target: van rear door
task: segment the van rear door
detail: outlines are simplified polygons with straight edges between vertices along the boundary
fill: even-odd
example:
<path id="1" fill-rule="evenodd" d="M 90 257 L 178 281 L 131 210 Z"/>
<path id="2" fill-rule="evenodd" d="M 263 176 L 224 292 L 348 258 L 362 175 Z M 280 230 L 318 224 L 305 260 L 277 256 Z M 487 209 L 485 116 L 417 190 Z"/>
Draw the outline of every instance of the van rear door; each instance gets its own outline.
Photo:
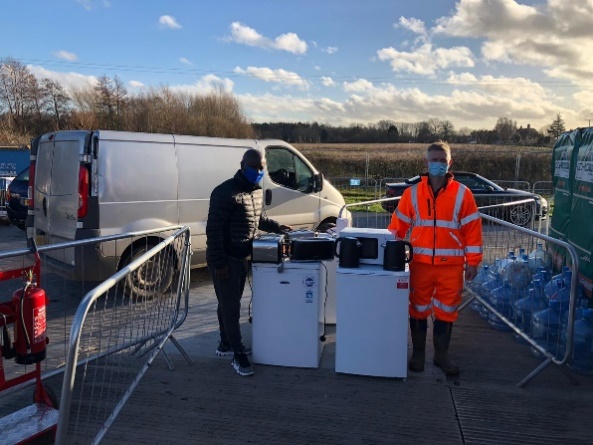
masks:
<path id="1" fill-rule="evenodd" d="M 37 245 L 52 244 L 75 240 L 78 221 L 79 195 L 79 175 L 81 162 L 89 144 L 91 133 L 87 131 L 68 131 L 46 134 L 41 138 L 37 155 L 34 188 L 34 223 Z M 74 248 L 64 251 L 60 250 L 53 252 L 47 252 L 49 256 L 70 265 L 74 265 Z"/>

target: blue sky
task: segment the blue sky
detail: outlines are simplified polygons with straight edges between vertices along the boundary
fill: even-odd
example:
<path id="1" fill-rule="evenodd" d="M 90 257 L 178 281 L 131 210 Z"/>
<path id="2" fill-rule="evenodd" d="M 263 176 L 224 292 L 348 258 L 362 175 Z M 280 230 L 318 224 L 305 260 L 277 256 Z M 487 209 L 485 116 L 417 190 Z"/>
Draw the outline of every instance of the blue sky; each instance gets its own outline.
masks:
<path id="1" fill-rule="evenodd" d="M 493 0 L 297 0 L 193 0 L 33 0 L 3 2 L 0 24 L 4 38 L 0 42 L 0 58 L 13 57 L 26 64 L 36 76 L 53 78 L 70 90 L 92 86 L 98 76 L 120 77 L 131 94 L 163 84 L 177 90 L 204 93 L 218 87 L 235 94 L 251 122 L 302 121 L 341 125 L 373 123 L 385 119 L 410 123 L 433 118 L 450 120 L 456 128 L 493 128 L 498 117 L 509 117 L 521 125 L 542 129 L 561 113 L 568 127 L 586 126 L 593 117 L 593 58 L 589 56 L 593 43 L 593 0 L 545 0 L 537 1 Z"/>

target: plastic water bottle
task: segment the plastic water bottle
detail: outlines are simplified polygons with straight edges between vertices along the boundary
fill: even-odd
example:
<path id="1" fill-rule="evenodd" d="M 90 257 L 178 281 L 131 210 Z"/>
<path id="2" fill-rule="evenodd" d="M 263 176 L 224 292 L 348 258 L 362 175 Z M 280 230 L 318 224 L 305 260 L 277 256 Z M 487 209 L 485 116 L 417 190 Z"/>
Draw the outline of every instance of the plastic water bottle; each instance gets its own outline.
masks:
<path id="1" fill-rule="evenodd" d="M 501 276 L 504 276 L 506 269 L 508 265 L 515 261 L 516 257 L 515 256 L 514 250 L 509 250 L 507 256 L 499 262 L 498 272 L 499 272 Z"/>
<path id="2" fill-rule="evenodd" d="M 538 278 L 534 278 L 528 291 L 528 296 L 517 300 L 513 305 L 513 317 L 517 326 L 526 334 L 531 335 L 531 321 L 533 313 L 541 311 L 547 308 L 548 303 L 543 293 L 543 286 L 539 278 L 539 274 L 536 274 Z M 526 343 L 526 341 L 519 335 L 515 333 L 514 336 L 515 340 L 521 343 Z"/>
<path id="3" fill-rule="evenodd" d="M 571 370 L 582 374 L 593 375 L 593 309 L 586 308 L 582 310 L 582 315 L 579 319 L 575 321 L 574 327 L 573 348 L 573 353 L 568 365 Z"/>
<path id="4" fill-rule="evenodd" d="M 518 297 L 521 298 L 527 295 L 527 289 L 532 279 L 533 274 L 529 268 L 527 261 L 517 259 L 513 256 L 510 262 L 506 266 L 502 275 L 502 279 L 507 282 L 513 289 Z"/>
<path id="5" fill-rule="evenodd" d="M 511 286 L 508 281 L 504 281 L 503 285 L 497 288 L 492 290 L 490 300 L 493 307 L 502 315 L 512 321 L 512 309 L 516 296 L 514 289 Z M 493 313 L 488 314 L 488 324 L 494 329 L 501 331 L 510 331 L 511 329 L 505 322 Z"/>
<path id="6" fill-rule="evenodd" d="M 561 358 L 564 353 L 564 348 L 561 344 L 562 340 L 562 334 L 561 329 L 563 314 L 568 311 L 570 295 L 565 286 L 563 280 L 557 280 L 553 294 L 549 298 L 548 308 L 534 313 L 532 319 L 532 334 L 534 339 L 543 347 L 557 358 Z M 534 347 L 531 353 L 540 358 L 543 356 Z"/>
<path id="7" fill-rule="evenodd" d="M 478 294 L 478 295 L 482 296 L 480 291 L 483 284 L 489 277 L 489 266 L 484 264 L 479 271 L 476 277 L 469 283 L 469 287 L 473 292 Z M 482 307 L 482 305 L 477 299 L 473 299 L 470 304 L 470 308 L 478 313 Z"/>
<path id="8" fill-rule="evenodd" d="M 489 272 L 489 276 L 487 280 L 482 284 L 481 291 L 481 295 L 484 300 L 490 304 L 491 304 L 491 294 L 493 290 L 501 286 L 503 283 L 500 277 L 500 274 L 496 272 L 495 273 Z M 489 315 L 489 312 L 483 304 L 479 314 L 482 319 L 487 320 Z"/>
<path id="9" fill-rule="evenodd" d="M 552 266 L 552 256 L 550 253 L 543 249 L 543 243 L 538 242 L 534 251 L 529 254 L 528 259 L 528 263 L 531 270 L 535 273 L 541 267 L 551 271 Z"/>
<path id="10" fill-rule="evenodd" d="M 546 284 L 544 290 L 545 294 L 548 298 L 548 300 L 551 296 L 556 290 L 556 288 L 558 280 L 563 280 L 566 276 L 566 272 L 571 273 L 570 267 L 566 266 L 564 266 L 561 273 L 552 277 L 550 281 Z"/>

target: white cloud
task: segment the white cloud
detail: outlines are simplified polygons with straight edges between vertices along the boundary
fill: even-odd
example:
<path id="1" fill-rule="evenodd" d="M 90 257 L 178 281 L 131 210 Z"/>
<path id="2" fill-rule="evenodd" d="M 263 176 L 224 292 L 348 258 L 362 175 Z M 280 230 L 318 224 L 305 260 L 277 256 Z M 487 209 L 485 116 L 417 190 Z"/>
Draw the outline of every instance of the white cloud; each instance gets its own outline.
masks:
<path id="1" fill-rule="evenodd" d="M 410 30 L 413 33 L 425 36 L 427 35 L 427 33 L 424 22 L 421 20 L 414 18 L 409 19 L 402 16 L 399 19 L 398 23 L 393 26 L 399 27 Z"/>
<path id="2" fill-rule="evenodd" d="M 376 52 L 380 61 L 389 61 L 394 72 L 406 72 L 420 75 L 429 76 L 433 75 L 440 69 L 451 67 L 473 67 L 474 63 L 473 56 L 469 48 L 465 47 L 441 48 L 433 49 L 432 43 L 425 43 L 412 52 L 399 51 L 392 47 L 380 49 Z"/>
<path id="3" fill-rule="evenodd" d="M 365 79 L 360 79 L 354 82 L 343 82 L 343 88 L 345 92 L 358 93 L 369 91 L 373 89 L 373 84 Z"/>
<path id="4" fill-rule="evenodd" d="M 325 48 L 320 49 L 322 50 L 321 51 L 331 55 L 337 52 L 338 52 L 338 47 L 333 46 L 329 46 Z"/>
<path id="5" fill-rule="evenodd" d="M 52 55 L 58 58 L 69 61 L 73 61 L 77 60 L 77 57 L 75 53 L 70 52 L 63 50 L 55 52 L 52 52 Z"/>
<path id="6" fill-rule="evenodd" d="M 92 10 L 93 8 L 92 0 L 76 0 L 77 2 L 78 3 L 82 5 L 84 9 L 88 10 Z"/>
<path id="7" fill-rule="evenodd" d="M 95 9 L 95 3 L 98 3 L 94 0 L 76 0 L 76 2 L 82 5 L 85 10 L 89 11 Z M 111 6 L 111 2 L 107 0 L 102 0 L 101 3 L 103 7 L 108 8 Z"/>
<path id="8" fill-rule="evenodd" d="M 133 80 L 131 81 L 129 81 L 128 84 L 133 88 L 145 88 L 145 86 L 142 82 Z"/>
<path id="9" fill-rule="evenodd" d="M 386 118 L 396 121 L 407 122 L 425 121 L 429 117 L 451 121 L 457 128 L 468 127 L 474 129 L 493 128 L 499 116 L 509 116 L 525 127 L 528 123 L 534 128 L 540 128 L 549 125 L 559 111 L 562 115 L 568 128 L 587 124 L 582 115 L 588 110 L 583 109 L 580 113 L 561 106 L 557 101 L 534 94 L 522 97 L 515 94 L 507 95 L 486 89 L 465 90 L 455 89 L 445 94 L 429 94 L 417 88 L 399 88 L 390 84 L 372 85 L 354 91 L 346 98 L 340 101 L 326 97 L 317 97 L 274 94 L 254 95 L 250 94 L 238 95 L 247 116 L 254 122 L 289 121 L 313 121 L 335 125 L 348 125 L 354 123 L 373 123 Z M 359 85 L 364 86 L 365 82 L 357 81 Z M 584 94 L 582 100 L 589 99 Z M 593 114 L 589 116 L 593 121 Z M 466 81 L 472 78 L 467 76 Z"/>
<path id="10" fill-rule="evenodd" d="M 188 59 L 184 57 L 182 57 L 178 60 L 182 63 L 186 65 L 188 65 L 190 66 L 194 64 Z"/>
<path id="11" fill-rule="evenodd" d="M 208 74 L 199 79 L 196 83 L 187 85 L 177 85 L 169 87 L 171 90 L 177 92 L 184 92 L 190 94 L 208 94 L 220 90 L 224 92 L 231 93 L 234 87 L 234 82 L 227 78 L 221 78 L 213 74 Z"/>
<path id="12" fill-rule="evenodd" d="M 314 65 L 314 69 L 317 71 L 321 70 L 320 66 L 316 65 L 315 67 Z"/>
<path id="13" fill-rule="evenodd" d="M 93 76 L 88 76 L 72 72 L 65 73 L 48 70 L 40 66 L 28 65 L 27 67 L 33 75 L 40 79 L 44 78 L 48 78 L 59 83 L 70 93 L 75 90 L 84 89 L 90 87 L 94 87 L 97 83 L 97 77 Z"/>
<path id="14" fill-rule="evenodd" d="M 514 0 L 459 0 L 453 15 L 438 19 L 434 32 L 457 37 L 482 39 L 482 54 L 486 60 L 543 67 L 547 76 L 568 80 L 578 84 L 588 81 L 593 74 L 593 59 L 585 49 L 593 47 L 593 0 L 579 1 L 549 0 L 535 6 L 520 4 Z"/>
<path id="15" fill-rule="evenodd" d="M 468 89 L 474 89 L 493 93 L 502 97 L 510 97 L 518 99 L 545 97 L 549 99 L 554 99 L 553 95 L 549 93 L 538 83 L 526 78 L 520 77 L 511 78 L 504 76 L 495 77 L 491 75 L 485 75 L 477 77 L 469 72 L 457 74 L 451 72 L 446 82 L 453 85 L 466 87 Z"/>
<path id="16" fill-rule="evenodd" d="M 237 66 L 234 70 L 235 73 L 241 74 L 263 80 L 266 82 L 271 82 L 289 86 L 295 86 L 303 90 L 309 89 L 310 83 L 295 73 L 281 69 L 274 70 L 266 67 L 249 67 L 245 70 Z"/>
<path id="17" fill-rule="evenodd" d="M 321 79 L 322 84 L 327 87 L 332 87 L 336 86 L 336 82 L 330 77 L 328 77 L 322 76 Z"/>
<path id="18" fill-rule="evenodd" d="M 229 40 L 236 43 L 241 44 L 268 49 L 281 50 L 297 54 L 305 54 L 307 51 L 307 43 L 299 38 L 297 34 L 293 33 L 288 33 L 280 35 L 273 40 L 260 34 L 255 30 L 238 22 L 234 22 L 230 25 L 231 31 L 231 36 Z"/>
<path id="19" fill-rule="evenodd" d="M 183 27 L 177 22 L 175 18 L 169 15 L 164 15 L 159 18 L 158 22 L 161 29 L 179 29 Z"/>

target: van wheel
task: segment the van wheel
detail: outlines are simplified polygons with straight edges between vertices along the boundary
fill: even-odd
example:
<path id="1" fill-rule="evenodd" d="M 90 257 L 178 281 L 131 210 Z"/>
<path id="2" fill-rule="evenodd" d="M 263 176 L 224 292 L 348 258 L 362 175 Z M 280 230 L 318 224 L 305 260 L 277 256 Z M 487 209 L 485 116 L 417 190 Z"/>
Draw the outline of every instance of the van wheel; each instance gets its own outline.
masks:
<path id="1" fill-rule="evenodd" d="M 137 269 L 129 274 L 124 280 L 124 291 L 132 297 L 151 298 L 158 297 L 167 291 L 171 285 L 173 280 L 175 265 L 173 256 L 168 249 L 164 249 L 147 261 Z M 123 261 L 123 268 L 155 246 L 157 244 L 148 244 L 133 248 Z"/>
<path id="2" fill-rule="evenodd" d="M 315 229 L 317 232 L 324 233 L 331 229 L 335 228 L 336 224 L 336 220 L 327 220 L 323 222 Z"/>

